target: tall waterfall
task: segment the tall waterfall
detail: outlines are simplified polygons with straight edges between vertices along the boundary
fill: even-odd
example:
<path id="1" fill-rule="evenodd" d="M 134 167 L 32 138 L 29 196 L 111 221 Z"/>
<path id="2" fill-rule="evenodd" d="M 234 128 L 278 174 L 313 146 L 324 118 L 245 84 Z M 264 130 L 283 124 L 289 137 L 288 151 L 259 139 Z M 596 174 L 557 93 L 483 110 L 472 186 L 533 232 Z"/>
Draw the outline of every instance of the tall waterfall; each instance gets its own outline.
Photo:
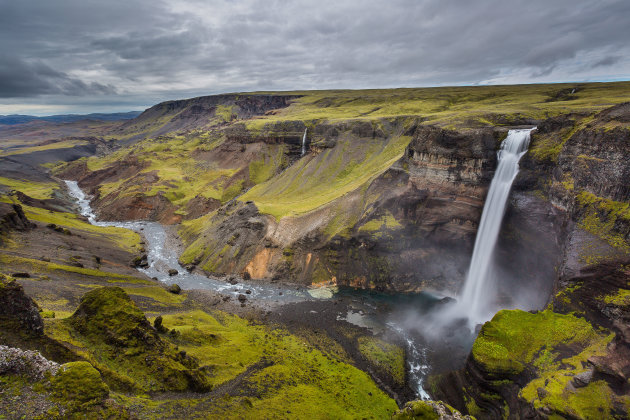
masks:
<path id="1" fill-rule="evenodd" d="M 494 289 L 491 279 L 491 267 L 493 255 L 511 187 L 519 169 L 518 162 L 527 151 L 532 129 L 510 130 L 497 155 L 498 159 L 498 166 L 491 183 L 483 210 L 468 274 L 461 296 L 457 305 L 461 311 L 465 311 L 471 325 L 484 321 L 493 311 L 491 307 L 493 296 L 495 296 Z"/>
<path id="2" fill-rule="evenodd" d="M 307 129 L 306 127 L 303 135 L 302 142 L 301 156 L 304 156 L 306 152 L 306 143 Z"/>

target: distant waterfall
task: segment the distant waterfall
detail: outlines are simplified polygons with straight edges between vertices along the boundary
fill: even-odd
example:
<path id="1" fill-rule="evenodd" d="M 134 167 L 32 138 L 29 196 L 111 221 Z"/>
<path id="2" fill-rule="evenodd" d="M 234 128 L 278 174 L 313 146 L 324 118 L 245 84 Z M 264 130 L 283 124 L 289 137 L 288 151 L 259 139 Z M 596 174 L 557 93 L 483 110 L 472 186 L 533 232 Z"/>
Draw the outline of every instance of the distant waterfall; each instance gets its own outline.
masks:
<path id="1" fill-rule="evenodd" d="M 481 321 L 485 321 L 484 317 L 488 316 L 491 310 L 490 306 L 494 295 L 493 285 L 490 280 L 491 274 L 491 262 L 505 210 L 510 190 L 519 168 L 518 163 L 520 159 L 527 151 L 532 129 L 524 130 L 510 130 L 498 153 L 498 166 L 493 178 L 488 192 L 475 242 L 473 254 L 468 274 L 461 296 L 457 305 L 461 311 L 465 311 L 472 325 Z"/>
<path id="2" fill-rule="evenodd" d="M 306 152 L 306 143 L 307 129 L 306 127 L 303 135 L 302 142 L 301 156 L 304 156 Z"/>

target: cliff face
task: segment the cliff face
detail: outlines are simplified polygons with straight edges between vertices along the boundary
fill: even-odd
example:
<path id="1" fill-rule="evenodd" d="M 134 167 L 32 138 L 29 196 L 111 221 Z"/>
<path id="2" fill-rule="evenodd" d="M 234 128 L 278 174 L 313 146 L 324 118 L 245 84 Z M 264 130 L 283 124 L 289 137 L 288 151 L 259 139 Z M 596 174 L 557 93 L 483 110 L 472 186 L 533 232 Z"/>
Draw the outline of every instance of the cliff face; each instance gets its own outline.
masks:
<path id="1" fill-rule="evenodd" d="M 624 103 L 591 116 L 581 115 L 551 119 L 542 123 L 533 138 L 530 153 L 523 163 L 524 168 L 516 182 L 515 198 L 528 189 L 536 191 L 536 195 L 553 204 L 563 220 L 556 235 L 562 255 L 547 311 L 534 313 L 502 311 L 483 327 L 463 370 L 433 378 L 434 397 L 442 398 L 458 408 L 485 418 L 545 418 L 554 415 L 572 418 L 626 418 L 630 395 L 628 380 L 630 376 L 630 345 L 628 332 L 630 328 L 629 271 L 630 256 L 628 175 L 630 154 L 630 106 Z M 511 223 L 509 212 L 505 223 Z"/>
<path id="2" fill-rule="evenodd" d="M 308 142 L 310 152 L 306 162 L 257 187 L 238 200 L 247 204 L 231 204 L 207 216 L 206 230 L 197 228 L 202 223 L 190 225 L 181 232 L 191 246 L 182 257 L 184 263 L 198 265 L 211 272 L 246 272 L 252 277 L 316 283 L 327 282 L 384 290 L 415 290 L 427 288 L 456 288 L 466 268 L 485 194 L 496 159 L 495 147 L 501 134 L 490 129 L 463 134 L 402 120 L 376 126 L 371 123 L 359 122 L 314 126 Z M 333 195 L 332 201 L 300 212 L 291 203 L 291 198 L 283 193 L 292 189 L 301 199 L 299 207 L 321 194 Z M 350 166 L 358 166 L 355 173 L 349 173 L 339 188 L 356 181 L 356 187 L 344 193 L 329 189 L 328 183 L 345 174 Z M 389 169 L 370 165 L 375 155 L 391 154 Z M 400 159 L 389 149 L 398 147 Z M 266 197 L 277 195 L 278 201 L 270 202 Z M 291 212 L 283 214 L 285 201 Z M 265 216 L 264 212 L 277 213 L 276 217 Z"/>

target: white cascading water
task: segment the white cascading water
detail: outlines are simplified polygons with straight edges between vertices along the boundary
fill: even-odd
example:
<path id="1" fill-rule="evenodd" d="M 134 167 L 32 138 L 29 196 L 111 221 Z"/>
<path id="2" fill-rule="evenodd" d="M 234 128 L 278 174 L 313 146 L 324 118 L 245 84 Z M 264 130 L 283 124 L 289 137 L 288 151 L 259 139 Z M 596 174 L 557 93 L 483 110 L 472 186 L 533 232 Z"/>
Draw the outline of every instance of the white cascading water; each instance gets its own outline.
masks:
<path id="1" fill-rule="evenodd" d="M 527 151 L 529 144 L 532 129 L 521 129 L 509 131 L 498 152 L 498 166 L 491 183 L 484 206 L 475 242 L 473 254 L 465 284 L 457 305 L 460 310 L 465 312 L 471 326 L 489 319 L 494 311 L 492 307 L 492 300 L 495 295 L 491 277 L 491 265 L 493 255 L 511 187 L 519 169 L 518 162 Z"/>
<path id="2" fill-rule="evenodd" d="M 304 156 L 306 152 L 306 143 L 307 129 L 306 127 L 303 135 L 302 142 L 301 156 Z"/>

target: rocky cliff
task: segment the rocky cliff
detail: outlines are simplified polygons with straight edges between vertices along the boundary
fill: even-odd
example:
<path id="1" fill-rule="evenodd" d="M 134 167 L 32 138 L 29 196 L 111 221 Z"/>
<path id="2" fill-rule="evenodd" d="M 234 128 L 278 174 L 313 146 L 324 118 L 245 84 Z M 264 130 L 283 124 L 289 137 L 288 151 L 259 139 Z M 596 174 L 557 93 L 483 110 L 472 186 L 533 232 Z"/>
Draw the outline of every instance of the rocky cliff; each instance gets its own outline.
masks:
<path id="1" fill-rule="evenodd" d="M 628 183 L 628 161 L 630 157 L 629 106 L 623 104 L 589 116 L 562 117 L 543 121 L 534 137 L 530 154 L 523 164 L 525 168 L 516 183 L 517 189 L 534 189 L 540 197 L 553 204 L 562 217 L 562 228 L 556 236 L 561 246 L 562 260 L 558 267 L 553 293 L 545 312 L 502 311 L 483 327 L 463 370 L 434 378 L 433 393 L 461 409 L 484 418 L 545 418 L 555 415 L 571 418 L 626 418 L 630 395 L 627 382 L 630 376 L 628 329 L 630 325 L 628 287 L 630 255 L 628 225 L 630 221 Z"/>

